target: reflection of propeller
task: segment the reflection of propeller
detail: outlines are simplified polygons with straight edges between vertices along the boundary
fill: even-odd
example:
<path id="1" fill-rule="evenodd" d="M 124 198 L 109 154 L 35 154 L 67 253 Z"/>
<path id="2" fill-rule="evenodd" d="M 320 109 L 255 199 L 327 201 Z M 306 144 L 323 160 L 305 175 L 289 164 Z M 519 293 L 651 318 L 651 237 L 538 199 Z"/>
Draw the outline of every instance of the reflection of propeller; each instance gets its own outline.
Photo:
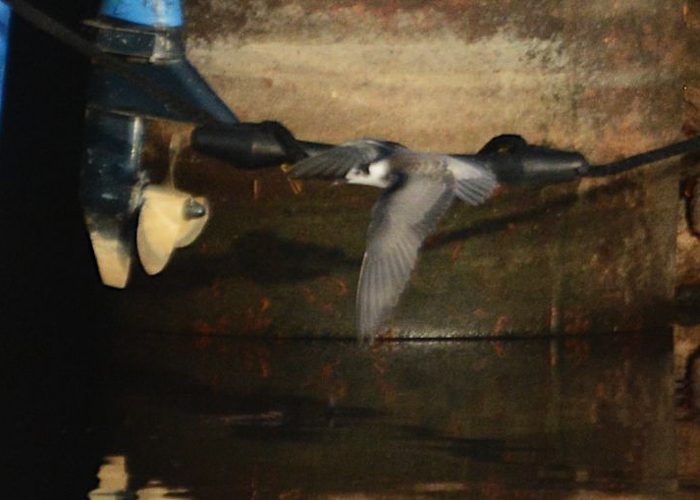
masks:
<path id="1" fill-rule="evenodd" d="M 176 133 L 171 139 L 169 151 L 169 170 L 163 185 L 149 185 L 144 188 L 142 194 L 143 203 L 140 212 L 137 231 L 137 248 L 140 260 L 147 273 L 153 275 L 162 271 L 172 255 L 174 249 L 189 245 L 199 236 L 209 218 L 209 204 L 204 197 L 193 197 L 189 194 L 177 189 L 174 182 L 174 172 L 178 157 L 182 147 L 182 137 Z"/>

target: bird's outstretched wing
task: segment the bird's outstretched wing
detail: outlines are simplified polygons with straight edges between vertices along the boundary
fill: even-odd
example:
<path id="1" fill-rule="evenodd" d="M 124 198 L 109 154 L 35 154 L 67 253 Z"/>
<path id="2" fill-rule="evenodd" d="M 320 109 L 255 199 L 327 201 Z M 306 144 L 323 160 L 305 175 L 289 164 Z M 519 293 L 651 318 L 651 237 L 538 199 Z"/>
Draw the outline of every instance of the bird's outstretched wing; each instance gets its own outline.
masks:
<path id="1" fill-rule="evenodd" d="M 356 298 L 358 328 L 361 339 L 372 341 L 375 333 L 383 324 L 404 290 L 415 265 L 419 249 L 427 235 L 432 232 L 454 199 L 454 181 L 448 177 L 429 177 L 403 174 L 395 185 L 389 187 L 376 202 L 372 212 L 372 219 L 368 230 L 367 245 L 362 264 Z"/>
<path id="2" fill-rule="evenodd" d="M 361 167 L 389 155 L 402 146 L 396 143 L 387 142 L 370 139 L 361 139 L 347 142 L 305 159 L 292 166 L 289 171 L 289 176 L 297 178 L 310 178 L 331 179 L 342 178 L 354 167 Z"/>
<path id="3" fill-rule="evenodd" d="M 448 170 L 452 173 L 455 179 L 454 192 L 461 200 L 471 205 L 477 205 L 482 203 L 489 198 L 498 184 L 495 175 L 479 163 L 475 161 L 473 162 L 465 161 L 449 156 L 445 156 L 446 166 Z"/>

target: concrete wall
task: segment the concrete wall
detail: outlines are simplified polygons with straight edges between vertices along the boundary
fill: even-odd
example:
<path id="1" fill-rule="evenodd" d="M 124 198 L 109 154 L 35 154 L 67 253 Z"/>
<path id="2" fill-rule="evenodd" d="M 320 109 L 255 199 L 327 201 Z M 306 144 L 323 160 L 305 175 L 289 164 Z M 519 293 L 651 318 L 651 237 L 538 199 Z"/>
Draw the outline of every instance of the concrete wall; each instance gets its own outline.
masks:
<path id="1" fill-rule="evenodd" d="M 422 150 L 473 152 L 495 134 L 519 133 L 531 142 L 581 150 L 592 162 L 604 162 L 681 138 L 685 28 L 681 0 L 492 2 L 476 1 L 246 1 L 194 0 L 186 2 L 188 54 L 195 65 L 243 121 L 274 119 L 284 122 L 299 138 L 335 142 L 369 135 L 398 141 Z M 578 182 L 543 188 L 504 188 L 482 208 L 454 207 L 427 246 L 396 316 L 397 335 L 454 335 L 632 330 L 651 330 L 667 325 L 668 302 L 673 298 L 678 185 L 675 163 L 665 163 L 607 180 Z M 329 189 L 322 181 L 292 185 L 279 169 L 245 173 L 187 151 L 178 170 L 181 186 L 210 197 L 214 214 L 202 238 L 192 247 L 180 251 L 161 277 L 135 276 L 127 292 L 115 292 L 115 318 L 150 329 L 266 335 L 354 335 L 354 296 L 369 213 L 378 192 L 370 188 Z M 173 125 L 150 124 L 149 167 L 162 170 Z"/>
<path id="2" fill-rule="evenodd" d="M 303 138 L 340 141 L 362 136 L 387 137 L 421 149 L 448 151 L 475 150 L 493 135 L 508 131 L 522 133 L 528 140 L 585 150 L 594 160 L 604 160 L 676 138 L 679 130 L 680 58 L 684 47 L 682 1 L 547 0 L 529 1 L 390 1 L 350 0 L 331 2 L 309 0 L 255 1 L 194 0 L 185 2 L 188 25 L 190 58 L 244 120 L 281 119 Z"/>

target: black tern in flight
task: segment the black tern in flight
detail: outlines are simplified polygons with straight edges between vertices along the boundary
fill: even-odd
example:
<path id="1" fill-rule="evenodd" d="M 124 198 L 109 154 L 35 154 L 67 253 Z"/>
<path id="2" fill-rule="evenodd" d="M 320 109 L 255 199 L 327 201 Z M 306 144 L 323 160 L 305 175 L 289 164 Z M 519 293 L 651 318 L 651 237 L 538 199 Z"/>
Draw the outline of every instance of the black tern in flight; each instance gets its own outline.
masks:
<path id="1" fill-rule="evenodd" d="M 289 172 L 292 177 L 305 178 L 339 179 L 350 184 L 361 184 L 385 189 L 373 208 L 367 235 L 366 249 L 361 268 L 356 298 L 357 323 L 361 340 L 367 339 L 371 342 L 388 317 L 406 286 L 416 262 L 419 250 L 426 237 L 433 231 L 456 197 L 471 205 L 478 205 L 489 198 L 497 184 L 494 174 L 476 159 L 464 160 L 444 154 L 414 152 L 396 143 L 365 139 L 345 143 L 296 163 Z"/>

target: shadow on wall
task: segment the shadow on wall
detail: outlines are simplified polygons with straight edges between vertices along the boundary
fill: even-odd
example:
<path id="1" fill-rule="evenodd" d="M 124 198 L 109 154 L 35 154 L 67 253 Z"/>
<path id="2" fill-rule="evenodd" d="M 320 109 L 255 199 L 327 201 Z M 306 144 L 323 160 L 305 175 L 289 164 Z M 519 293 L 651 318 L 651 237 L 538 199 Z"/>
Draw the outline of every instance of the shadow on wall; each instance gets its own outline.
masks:
<path id="1" fill-rule="evenodd" d="M 245 233 L 233 239 L 229 250 L 223 254 L 214 255 L 201 253 L 178 254 L 182 266 L 175 272 L 166 272 L 159 278 L 173 288 L 188 289 L 212 284 L 217 279 L 242 277 L 263 285 L 286 283 L 296 283 L 331 274 L 335 270 L 350 268 L 359 270 L 362 260 L 350 258 L 342 247 L 328 246 L 313 242 L 303 242 L 281 237 L 270 231 L 257 230 Z M 512 224 L 537 221 L 554 211 L 563 211 L 575 205 L 583 197 L 590 202 L 603 197 L 616 196 L 634 187 L 635 183 L 631 179 L 623 178 L 612 183 L 594 187 L 581 195 L 575 192 L 567 191 L 544 203 L 529 209 L 476 221 L 467 227 L 452 231 L 440 232 L 426 240 L 423 251 L 427 252 L 474 237 L 493 235 L 505 230 Z M 518 196 L 516 190 L 512 196 Z"/>
<path id="2" fill-rule="evenodd" d="M 349 258 L 340 247 L 329 247 L 313 243 L 304 243 L 280 237 L 269 231 L 251 231 L 234 239 L 227 253 L 216 255 L 184 252 L 177 256 L 181 266 L 177 270 L 170 268 L 158 278 L 172 290 L 185 290 L 208 286 L 221 279 L 234 278 L 245 278 L 262 285 L 289 283 L 295 283 L 330 274 L 334 270 L 345 268 L 359 268 L 360 262 Z"/>

